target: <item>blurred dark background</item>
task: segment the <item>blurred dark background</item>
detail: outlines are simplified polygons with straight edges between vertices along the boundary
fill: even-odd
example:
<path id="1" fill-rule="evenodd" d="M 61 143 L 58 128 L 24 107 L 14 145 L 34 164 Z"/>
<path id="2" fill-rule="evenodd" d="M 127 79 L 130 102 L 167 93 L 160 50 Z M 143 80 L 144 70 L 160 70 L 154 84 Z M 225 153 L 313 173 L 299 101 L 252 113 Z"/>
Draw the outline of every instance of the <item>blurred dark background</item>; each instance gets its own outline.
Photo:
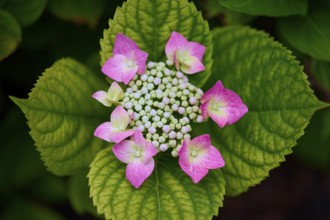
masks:
<path id="1" fill-rule="evenodd" d="M 0 62 L 0 135 L 1 139 L 0 156 L 0 219 L 6 220 L 27 219 L 48 219 L 52 220 L 71 219 L 95 219 L 95 209 L 91 206 L 82 206 L 78 200 L 77 194 L 83 194 L 88 201 L 88 188 L 78 187 L 87 183 L 79 181 L 84 177 L 85 173 L 81 174 L 82 178 L 59 178 L 48 172 L 40 159 L 33 142 L 28 133 L 29 129 L 23 114 L 13 103 L 8 96 L 26 98 L 41 73 L 58 59 L 64 57 L 72 57 L 84 63 L 91 68 L 99 72 L 99 40 L 103 34 L 103 30 L 108 27 L 108 19 L 113 17 L 116 7 L 121 5 L 123 1 L 86 1 L 100 6 L 85 6 L 94 13 L 70 9 L 63 10 L 63 14 L 59 13 L 54 5 L 49 0 L 38 18 L 31 24 L 21 26 L 21 40 L 14 52 Z M 235 198 L 225 197 L 224 207 L 219 209 L 219 216 L 213 219 L 232 220 L 248 219 L 263 220 L 330 220 L 330 117 L 329 108 L 315 113 L 303 137 L 298 140 L 298 145 L 293 149 L 294 153 L 286 157 L 286 161 L 277 168 L 271 171 L 268 178 L 248 191 Z M 246 24 L 269 33 L 277 40 L 281 42 L 292 50 L 303 65 L 313 88 L 320 100 L 330 102 L 330 77 L 328 83 L 314 75 L 313 61 L 307 56 L 296 51 L 279 36 L 276 26 L 276 19 L 262 16 L 255 17 L 238 13 L 211 5 L 212 1 L 196 0 L 195 3 L 209 22 L 211 28 L 227 25 Z M 0 0 L 0 9 L 6 9 L 6 4 L 12 0 Z M 329 65 L 323 68 L 330 75 Z"/>

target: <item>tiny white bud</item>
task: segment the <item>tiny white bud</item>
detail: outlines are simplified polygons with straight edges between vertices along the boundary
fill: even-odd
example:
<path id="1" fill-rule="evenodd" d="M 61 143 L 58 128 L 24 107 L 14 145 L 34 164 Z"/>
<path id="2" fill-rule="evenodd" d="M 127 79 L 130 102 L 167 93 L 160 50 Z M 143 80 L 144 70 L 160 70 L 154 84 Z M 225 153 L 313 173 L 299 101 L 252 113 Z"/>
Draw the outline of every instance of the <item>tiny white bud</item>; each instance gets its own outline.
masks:
<path id="1" fill-rule="evenodd" d="M 142 87 L 141 92 L 143 94 L 147 94 L 148 93 L 148 89 L 146 87 Z"/>
<path id="2" fill-rule="evenodd" d="M 166 142 L 165 141 L 165 138 L 162 136 L 159 137 L 159 142 L 162 143 Z"/>
<path id="3" fill-rule="evenodd" d="M 181 129 L 182 125 L 177 123 L 176 125 L 175 123 L 175 128 L 177 129 Z"/>
<path id="4" fill-rule="evenodd" d="M 147 66 L 150 70 L 151 69 L 155 67 L 155 63 L 150 61 L 151 62 L 148 62 Z"/>
<path id="5" fill-rule="evenodd" d="M 181 107 L 179 107 L 178 111 L 180 114 L 184 114 L 185 112 L 185 108 Z"/>
<path id="6" fill-rule="evenodd" d="M 189 105 L 187 101 L 184 101 L 180 104 L 184 107 L 187 107 Z"/>
<path id="7" fill-rule="evenodd" d="M 146 122 L 150 121 L 149 120 L 148 116 L 143 116 L 142 119 L 142 121 L 146 123 Z"/>
<path id="8" fill-rule="evenodd" d="M 183 138 L 183 134 L 181 132 L 177 132 L 176 136 L 178 140 L 179 139 L 182 139 Z"/>
<path id="9" fill-rule="evenodd" d="M 173 111 L 177 111 L 179 108 L 179 107 L 176 103 L 172 105 L 172 109 Z"/>
<path id="10" fill-rule="evenodd" d="M 152 122 L 148 121 L 147 122 L 146 121 L 144 125 L 145 127 L 146 128 L 150 128 L 151 127 L 151 123 Z"/>
<path id="11" fill-rule="evenodd" d="M 166 118 L 162 118 L 161 121 L 164 125 L 165 124 L 167 123 L 167 119 Z"/>
<path id="12" fill-rule="evenodd" d="M 167 144 L 161 144 L 159 147 L 160 151 L 164 152 L 164 150 L 165 152 L 168 148 Z"/>
<path id="13" fill-rule="evenodd" d="M 177 143 L 176 140 L 170 140 L 169 143 L 170 147 L 175 147 Z"/>
<path id="14" fill-rule="evenodd" d="M 162 129 L 164 133 L 167 133 L 171 130 L 169 125 L 164 125 Z"/>
<path id="15" fill-rule="evenodd" d="M 196 97 L 190 97 L 189 99 L 189 103 L 192 105 L 196 104 L 197 101 Z"/>
<path id="16" fill-rule="evenodd" d="M 136 120 L 138 120 L 140 118 L 140 114 L 136 113 L 133 114 L 133 119 Z"/>
<path id="17" fill-rule="evenodd" d="M 172 150 L 171 154 L 173 157 L 177 157 L 178 156 L 178 152 L 176 150 Z"/>
<path id="18" fill-rule="evenodd" d="M 182 72 L 178 71 L 176 73 L 177 78 L 183 78 L 184 74 Z"/>
<path id="19" fill-rule="evenodd" d="M 169 133 L 169 138 L 172 139 L 174 139 L 176 136 L 176 132 L 172 131 Z"/>
<path id="20" fill-rule="evenodd" d="M 152 116 L 156 116 L 157 115 L 157 111 L 155 109 L 151 109 L 150 114 Z"/>
<path id="21" fill-rule="evenodd" d="M 155 134 L 156 132 L 156 128 L 152 127 L 151 126 L 148 130 L 149 133 L 151 134 Z"/>
<path id="22" fill-rule="evenodd" d="M 148 104 L 146 107 L 145 105 L 145 112 L 150 112 L 151 108 Z"/>
<path id="23" fill-rule="evenodd" d="M 153 143 L 152 144 L 157 148 L 159 147 L 159 142 L 155 140 L 151 142 Z"/>
<path id="24" fill-rule="evenodd" d="M 142 110 L 138 113 L 142 116 L 145 116 L 146 114 L 147 113 L 143 110 Z"/>
<path id="25" fill-rule="evenodd" d="M 159 102 L 158 104 L 158 108 L 163 109 L 165 106 L 166 105 L 162 102 Z"/>
<path id="26" fill-rule="evenodd" d="M 160 128 L 163 126 L 163 123 L 160 121 L 157 122 L 157 127 Z"/>
<path id="27" fill-rule="evenodd" d="M 203 122 L 203 117 L 200 115 L 198 115 L 196 121 L 199 123 Z"/>
<path id="28" fill-rule="evenodd" d="M 196 119 L 197 115 L 196 113 L 191 113 L 190 115 L 189 113 L 189 118 L 192 120 Z"/>
<path id="29" fill-rule="evenodd" d="M 143 74 L 140 79 L 143 81 L 147 81 L 148 77 L 147 74 Z"/>
<path id="30" fill-rule="evenodd" d="M 126 103 L 125 104 L 125 108 L 127 109 L 131 109 L 132 107 L 132 102 L 128 102 Z"/>
<path id="31" fill-rule="evenodd" d="M 152 138 L 152 134 L 148 133 L 146 134 L 146 138 L 150 140 Z"/>
<path id="32" fill-rule="evenodd" d="M 160 117 L 157 115 L 155 116 L 151 119 L 155 122 L 156 122 L 160 121 Z"/>
<path id="33" fill-rule="evenodd" d="M 159 71 L 159 73 L 158 71 L 156 75 L 158 78 L 162 78 L 163 77 L 163 73 Z"/>
<path id="34" fill-rule="evenodd" d="M 157 134 L 153 134 L 152 137 L 154 140 L 158 140 L 159 139 L 159 135 L 156 133 Z"/>
<path id="35" fill-rule="evenodd" d="M 156 69 L 152 69 L 151 71 L 150 69 L 150 74 L 152 75 L 156 75 L 157 70 Z"/>
<path id="36" fill-rule="evenodd" d="M 140 98 L 138 102 L 140 105 L 144 105 L 145 103 L 145 99 L 141 98 L 141 100 Z"/>
<path id="37" fill-rule="evenodd" d="M 139 112 L 140 111 L 142 110 L 142 106 L 139 104 L 138 103 L 135 107 L 135 110 Z"/>
<path id="38" fill-rule="evenodd" d="M 195 106 L 192 107 L 193 111 L 194 112 L 198 112 L 199 111 L 199 107 L 195 105 Z"/>
<path id="39" fill-rule="evenodd" d="M 171 60 L 167 60 L 166 63 L 168 66 L 173 66 L 174 62 Z"/>

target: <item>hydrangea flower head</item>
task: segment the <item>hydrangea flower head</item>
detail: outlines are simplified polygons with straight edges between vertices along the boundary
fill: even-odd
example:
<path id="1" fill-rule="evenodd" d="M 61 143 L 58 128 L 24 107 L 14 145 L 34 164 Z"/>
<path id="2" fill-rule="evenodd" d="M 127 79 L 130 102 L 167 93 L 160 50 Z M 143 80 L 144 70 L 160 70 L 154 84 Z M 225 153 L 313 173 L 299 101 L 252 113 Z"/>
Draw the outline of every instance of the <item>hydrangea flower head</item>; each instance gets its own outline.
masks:
<path id="1" fill-rule="evenodd" d="M 114 45 L 113 56 L 109 59 L 105 63 L 102 68 L 102 72 L 109 77 L 114 80 L 118 82 L 122 82 L 127 85 L 133 77 L 134 77 L 136 73 L 141 74 L 145 73 L 146 66 L 146 62 L 148 55 L 147 53 L 139 49 L 138 45 L 132 40 L 126 36 L 119 33 L 116 37 Z"/>
<path id="2" fill-rule="evenodd" d="M 191 137 L 192 123 L 203 123 L 209 116 L 216 121 L 221 117 L 221 123 L 217 123 L 222 127 L 237 121 L 245 112 L 241 109 L 243 105 L 238 105 L 237 99 L 238 95 L 218 83 L 205 93 L 201 89 L 190 83 L 186 74 L 193 74 L 201 71 L 205 68 L 202 62 L 205 50 L 204 46 L 195 42 L 190 42 L 179 33 L 173 31 L 165 49 L 168 60 L 164 62 L 149 61 L 145 66 L 133 56 L 138 51 L 144 56 L 143 60 L 147 58 L 134 42 L 122 34 L 118 34 L 116 40 L 114 48 L 114 57 L 110 57 L 103 67 L 103 72 L 107 69 L 117 76 L 107 75 L 118 82 L 123 82 L 128 85 L 122 96 L 114 102 L 118 106 L 111 115 L 111 121 L 102 124 L 94 131 L 96 136 L 108 141 L 116 142 L 113 151 L 118 159 L 127 164 L 126 177 L 133 186 L 137 188 L 150 176 L 154 168 L 154 161 L 153 157 L 156 153 L 160 153 L 170 150 L 173 157 L 179 157 L 179 164 L 183 171 L 191 177 L 194 183 L 198 183 L 207 173 L 209 169 L 216 169 L 224 166 L 224 161 L 218 149 L 211 145 L 210 136 L 206 134 L 193 138 Z M 121 55 L 128 59 L 134 57 L 135 67 L 127 71 L 127 61 L 116 60 L 115 64 L 111 64 L 117 55 Z M 129 77 L 128 81 L 123 80 L 132 69 L 136 72 Z M 226 123 L 222 122 L 223 118 L 219 111 L 225 111 Z M 221 106 L 225 105 L 225 109 L 216 108 L 213 106 Z M 117 71 L 117 67 L 121 67 L 121 71 Z M 112 96 L 110 90 L 108 96 Z M 130 135 L 131 139 L 127 140 Z"/>

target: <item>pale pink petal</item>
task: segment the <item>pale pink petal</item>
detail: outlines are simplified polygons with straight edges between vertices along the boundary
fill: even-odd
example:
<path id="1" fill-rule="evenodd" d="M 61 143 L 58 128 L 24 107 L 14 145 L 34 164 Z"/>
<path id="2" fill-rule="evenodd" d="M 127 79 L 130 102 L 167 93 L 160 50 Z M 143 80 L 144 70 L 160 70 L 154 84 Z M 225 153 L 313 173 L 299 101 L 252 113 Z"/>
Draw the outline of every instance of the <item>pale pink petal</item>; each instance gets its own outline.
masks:
<path id="1" fill-rule="evenodd" d="M 110 137 L 112 133 L 116 132 L 116 129 L 114 129 L 111 123 L 112 122 L 106 122 L 104 123 L 103 123 L 97 127 L 94 133 L 94 136 L 98 137 L 106 141 L 111 142 L 112 142 L 111 137 Z"/>
<path id="2" fill-rule="evenodd" d="M 183 164 L 184 165 L 190 165 L 190 159 L 189 161 L 190 153 L 190 152 L 188 148 L 189 142 L 189 140 L 184 140 L 182 144 L 182 146 L 178 154 L 179 158 L 179 163 Z"/>
<path id="3" fill-rule="evenodd" d="M 145 73 L 146 69 L 146 63 L 148 55 L 149 54 L 141 50 L 134 50 L 133 53 L 134 60 L 136 65 L 137 65 L 138 69 L 137 68 L 137 73 L 140 74 L 140 75 Z"/>
<path id="4" fill-rule="evenodd" d="M 208 106 L 209 102 L 208 101 L 202 104 L 201 105 L 200 107 L 203 119 L 204 120 L 208 119 L 209 116 L 208 111 Z"/>
<path id="5" fill-rule="evenodd" d="M 124 55 L 118 54 L 113 57 L 108 59 L 101 69 L 103 73 L 112 79 L 118 82 L 123 82 L 123 75 L 127 72 L 129 68 L 128 69 L 127 64 L 128 60 Z"/>
<path id="6" fill-rule="evenodd" d="M 104 91 L 97 91 L 99 92 L 95 92 L 92 97 L 101 103 L 105 106 L 109 107 L 113 104 L 110 102 L 109 103 L 108 97 L 108 93 Z"/>
<path id="7" fill-rule="evenodd" d="M 183 58 L 185 59 L 181 61 L 181 68 L 180 68 L 182 72 L 189 74 L 194 74 L 198 72 L 204 71 L 205 70 L 205 66 L 203 64 L 198 58 L 193 56 L 188 56 L 190 57 Z"/>
<path id="8" fill-rule="evenodd" d="M 228 117 L 228 125 L 232 124 L 236 122 L 244 115 L 248 112 L 248 108 L 247 107 L 243 102 L 239 96 L 234 92 L 230 90 L 226 89 L 227 100 L 229 100 L 229 104 L 226 109 L 226 110 Z"/>
<path id="9" fill-rule="evenodd" d="M 111 118 L 112 126 L 118 129 L 118 131 L 125 131 L 126 128 L 129 122 L 129 117 L 127 111 L 121 106 L 117 106 L 113 111 L 111 114 Z"/>
<path id="10" fill-rule="evenodd" d="M 203 46 L 203 45 L 196 42 L 190 42 L 189 41 L 188 46 L 190 49 L 190 55 L 194 56 L 195 57 L 199 60 L 201 61 L 204 55 L 205 51 L 205 46 Z"/>
<path id="11" fill-rule="evenodd" d="M 225 112 L 217 111 L 218 112 L 213 111 L 209 111 L 208 113 L 209 115 L 213 120 L 215 122 L 221 127 L 223 128 L 227 123 L 228 125 L 228 117 L 226 113 Z"/>
<path id="12" fill-rule="evenodd" d="M 143 163 L 147 163 L 150 159 L 157 154 L 157 150 L 153 144 L 149 141 L 146 141 L 146 147 L 144 152 L 143 152 L 141 160 Z"/>
<path id="13" fill-rule="evenodd" d="M 208 150 L 211 145 L 211 143 L 210 136 L 208 134 L 205 134 L 198 136 L 191 140 L 189 144 L 190 146 L 194 146 L 196 148 L 202 149 L 206 149 Z"/>
<path id="14" fill-rule="evenodd" d="M 126 70 L 126 71 L 122 73 L 122 82 L 126 85 L 132 80 L 137 72 L 138 68 L 139 67 L 135 65 L 127 69 Z"/>
<path id="15" fill-rule="evenodd" d="M 113 101 L 117 101 L 123 98 L 124 95 L 123 92 L 122 88 L 119 86 L 117 82 L 112 82 L 112 83 L 109 89 L 108 90 L 108 95 L 112 102 Z"/>
<path id="16" fill-rule="evenodd" d="M 169 40 L 168 41 L 165 48 L 165 52 L 168 60 L 174 61 L 174 57 L 177 50 L 183 49 L 188 43 L 187 39 L 177 32 L 172 32 L 172 33 Z"/>
<path id="17" fill-rule="evenodd" d="M 124 140 L 114 145 L 113 149 L 112 149 L 117 159 L 124 163 L 131 163 L 135 158 L 134 154 L 135 152 L 134 146 L 135 144 L 133 141 L 129 140 Z"/>
<path id="18" fill-rule="evenodd" d="M 217 81 L 213 87 L 204 93 L 202 97 L 201 96 L 201 101 L 202 103 L 206 102 L 206 101 L 211 99 L 211 98 L 216 96 L 216 95 L 220 93 L 220 91 L 224 89 L 224 87 L 221 81 Z"/>
<path id="19" fill-rule="evenodd" d="M 220 153 L 215 147 L 211 145 L 207 155 L 203 158 L 202 164 L 203 164 L 205 168 L 210 169 L 216 169 L 224 166 L 225 164 L 225 163 Z"/>
<path id="20" fill-rule="evenodd" d="M 126 177 L 131 184 L 136 188 L 139 188 L 142 184 L 151 174 L 154 169 L 154 160 L 152 159 L 146 164 L 144 164 L 137 160 L 133 162 L 128 164 L 126 168 Z"/>
<path id="21" fill-rule="evenodd" d="M 134 135 L 131 138 L 131 140 L 135 142 L 136 144 L 137 145 L 141 147 L 143 149 L 147 148 L 146 147 L 146 141 L 143 136 L 141 131 L 135 131 Z"/>
<path id="22" fill-rule="evenodd" d="M 207 175 L 208 171 L 208 169 L 203 167 L 203 165 L 201 164 L 195 164 L 187 165 L 181 161 L 181 156 L 179 159 L 179 163 L 182 170 L 188 175 L 189 175 L 194 183 L 198 183 L 201 179 Z"/>
<path id="23" fill-rule="evenodd" d="M 121 54 L 127 56 L 125 57 L 129 57 L 129 56 L 133 50 L 138 49 L 139 49 L 138 45 L 131 39 L 128 37 L 120 33 L 119 32 L 116 36 L 115 42 L 114 44 L 113 55 Z"/>
<path id="24" fill-rule="evenodd" d="M 110 134 L 110 138 L 112 141 L 113 142 L 118 143 L 125 139 L 126 138 L 134 134 L 136 132 L 133 130 L 125 130 L 127 131 L 123 131 L 115 132 Z"/>

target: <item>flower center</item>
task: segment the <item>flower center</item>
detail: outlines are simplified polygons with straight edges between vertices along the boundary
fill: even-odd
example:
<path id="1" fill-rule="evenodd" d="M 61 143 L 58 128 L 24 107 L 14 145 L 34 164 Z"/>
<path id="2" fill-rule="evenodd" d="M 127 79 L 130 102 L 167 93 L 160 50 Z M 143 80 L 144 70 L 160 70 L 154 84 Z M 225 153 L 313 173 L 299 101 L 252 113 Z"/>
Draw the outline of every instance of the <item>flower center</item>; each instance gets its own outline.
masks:
<path id="1" fill-rule="evenodd" d="M 194 157 L 195 158 L 198 154 L 199 153 L 195 150 L 192 150 L 190 154 L 190 156 Z"/>
<path id="2" fill-rule="evenodd" d="M 137 158 L 141 157 L 141 152 L 139 151 L 135 151 L 134 156 Z"/>
<path id="3" fill-rule="evenodd" d="M 164 62 L 155 63 L 149 61 L 147 71 L 142 75 L 136 75 L 134 79 L 129 83 L 129 88 L 127 88 L 124 94 L 123 105 L 132 119 L 129 126 L 134 129 L 138 129 L 143 133 L 145 138 L 151 141 L 154 146 L 160 151 L 165 151 L 169 148 L 172 148 L 172 155 L 176 157 L 184 139 L 190 139 L 190 132 L 192 129 L 190 123 L 195 122 L 199 123 L 203 121 L 200 108 L 200 99 L 203 94 L 202 90 L 189 83 L 189 78 L 179 71 L 173 70 L 173 62 L 167 62 L 167 66 Z"/>
<path id="4" fill-rule="evenodd" d="M 128 60 L 127 65 L 130 69 L 132 67 L 134 66 L 134 62 L 132 60 Z"/>

